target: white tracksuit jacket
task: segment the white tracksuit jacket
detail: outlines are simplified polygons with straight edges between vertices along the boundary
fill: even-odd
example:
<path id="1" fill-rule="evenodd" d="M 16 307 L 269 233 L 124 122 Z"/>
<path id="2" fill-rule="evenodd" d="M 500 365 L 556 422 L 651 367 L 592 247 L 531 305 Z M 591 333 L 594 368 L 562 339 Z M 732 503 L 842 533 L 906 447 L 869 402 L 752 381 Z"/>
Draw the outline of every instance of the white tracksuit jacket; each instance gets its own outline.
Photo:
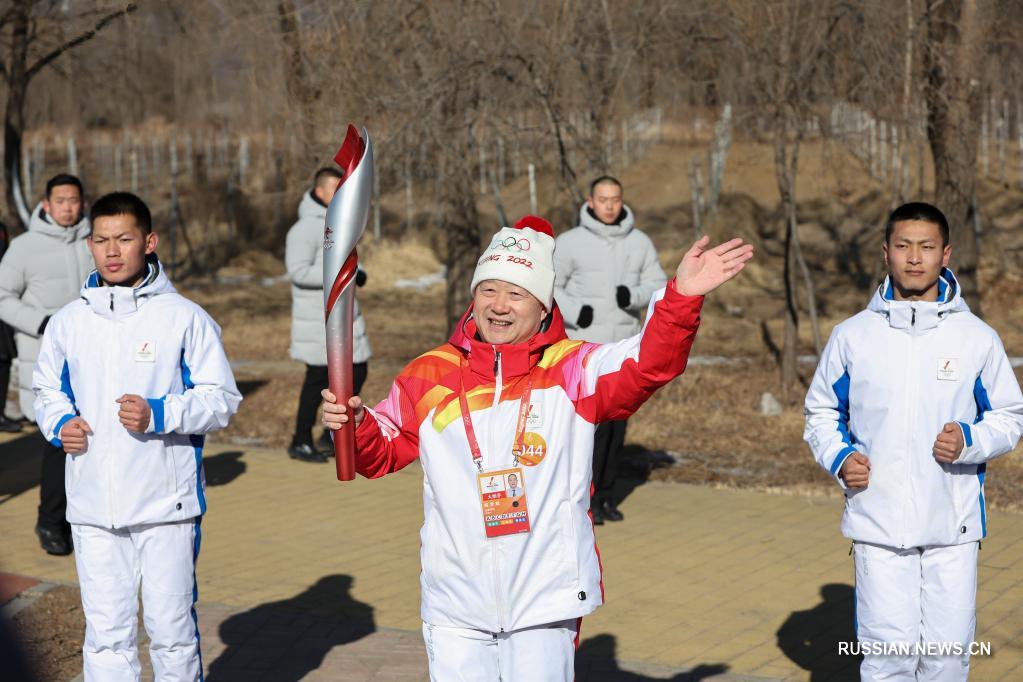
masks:
<path id="1" fill-rule="evenodd" d="M 628 418 L 654 391 L 683 372 L 698 325 L 702 298 L 682 296 L 672 284 L 652 307 L 644 332 L 621 342 L 603 345 L 567 339 L 560 311 L 555 305 L 551 325 L 521 344 L 491 345 L 476 339 L 475 322 L 467 312 L 448 343 L 413 360 L 396 378 L 388 398 L 374 408 L 356 431 L 356 471 L 369 478 L 397 471 L 418 458 L 424 469 L 424 524 L 421 531 L 422 619 L 430 625 L 507 632 L 584 616 L 603 604 L 599 559 L 589 510 L 594 430 L 599 421 Z M 532 530 L 528 533 L 486 539 L 475 467 L 461 416 L 459 394 L 463 385 L 486 469 L 513 466 L 512 447 L 523 393 L 531 382 L 530 417 L 526 425 L 526 452 L 520 463 Z"/>
<path id="2" fill-rule="evenodd" d="M 202 308 L 178 294 L 154 258 L 146 281 L 137 288 L 102 286 L 96 273 L 90 275 L 78 299 L 59 310 L 47 324 L 34 374 L 35 410 L 42 433 L 58 446 L 60 428 L 77 413 L 93 430 L 85 453 L 66 456 L 67 519 L 70 523 L 115 528 L 186 520 L 205 513 L 205 480 L 202 465 L 203 434 L 225 427 L 242 400 L 220 340 L 220 329 Z M 125 393 L 144 396 L 152 407 L 152 419 L 146 433 L 129 433 L 118 420 L 116 399 Z"/>
<path id="3" fill-rule="evenodd" d="M 845 459 L 856 450 L 868 456 L 871 466 L 868 487 L 856 490 L 846 489 L 842 533 L 852 540 L 899 548 L 957 545 L 986 537 L 984 486 L 986 462 L 1014 449 L 1023 431 L 1023 396 L 997 333 L 969 311 L 951 270 L 942 270 L 938 302 L 894 301 L 888 278 L 876 292 L 867 309 L 836 326 L 827 344 L 805 401 L 805 437 L 818 463 L 846 487 L 837 476 Z M 954 464 L 941 464 L 933 458 L 932 445 L 946 423 L 959 422 L 967 446 Z"/>

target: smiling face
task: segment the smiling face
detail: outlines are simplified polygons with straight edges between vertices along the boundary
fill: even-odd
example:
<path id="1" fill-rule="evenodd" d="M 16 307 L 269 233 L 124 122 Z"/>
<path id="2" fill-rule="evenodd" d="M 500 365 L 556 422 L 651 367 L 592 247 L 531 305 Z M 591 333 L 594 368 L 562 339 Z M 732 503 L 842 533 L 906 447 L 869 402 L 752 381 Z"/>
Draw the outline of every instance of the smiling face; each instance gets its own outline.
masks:
<path id="1" fill-rule="evenodd" d="M 485 280 L 476 287 L 473 297 L 473 312 L 479 334 L 485 343 L 496 344 L 512 344 L 523 343 L 537 333 L 546 311 L 540 301 L 522 287 L 499 280 Z"/>
<path id="2" fill-rule="evenodd" d="M 88 241 L 98 272 L 102 280 L 110 285 L 136 285 L 144 275 L 145 257 L 155 251 L 158 239 L 155 233 L 145 234 L 132 215 L 120 214 L 118 215 L 97 217 L 93 222 L 91 235 Z"/>
<path id="3" fill-rule="evenodd" d="M 943 242 L 941 231 L 937 224 L 921 220 L 895 222 L 889 239 L 883 246 L 884 259 L 893 283 L 893 293 L 896 300 L 937 300 L 939 275 L 943 267 L 947 267 L 952 248 Z"/>

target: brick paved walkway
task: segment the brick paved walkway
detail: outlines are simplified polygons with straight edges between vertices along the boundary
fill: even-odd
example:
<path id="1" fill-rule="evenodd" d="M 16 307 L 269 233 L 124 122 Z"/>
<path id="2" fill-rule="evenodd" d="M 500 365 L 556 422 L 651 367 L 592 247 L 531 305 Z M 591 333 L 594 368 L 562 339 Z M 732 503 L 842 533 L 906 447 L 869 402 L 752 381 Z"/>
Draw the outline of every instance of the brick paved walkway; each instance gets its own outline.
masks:
<path id="1" fill-rule="evenodd" d="M 200 613 L 206 665 L 212 681 L 268 679 L 425 680 L 418 608 L 418 529 L 422 520 L 421 473 L 416 464 L 386 479 L 338 484 L 331 465 L 298 464 L 280 452 L 213 444 L 207 453 L 209 511 L 203 523 L 203 545 L 199 563 Z M 623 503 L 627 521 L 598 528 L 608 604 L 584 621 L 578 667 L 580 680 L 795 679 L 855 679 L 855 662 L 837 655 L 837 641 L 852 639 L 852 567 L 847 543 L 839 534 L 840 499 L 788 496 L 651 482 L 640 486 Z M 992 511 L 981 560 L 977 640 L 992 642 L 993 656 L 974 659 L 972 680 L 1014 680 L 1023 674 L 1023 516 Z M 37 501 L 35 437 L 0 437 L 0 526 L 3 530 L 0 571 L 50 582 L 75 583 L 74 560 L 47 556 L 38 547 L 32 531 Z"/>

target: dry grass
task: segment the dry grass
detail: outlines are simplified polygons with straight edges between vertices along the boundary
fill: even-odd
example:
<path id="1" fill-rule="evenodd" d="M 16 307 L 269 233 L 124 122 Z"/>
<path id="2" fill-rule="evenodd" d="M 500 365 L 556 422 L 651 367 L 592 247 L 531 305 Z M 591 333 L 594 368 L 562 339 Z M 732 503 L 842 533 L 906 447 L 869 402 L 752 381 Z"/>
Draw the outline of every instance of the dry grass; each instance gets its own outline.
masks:
<path id="1" fill-rule="evenodd" d="M 717 240 L 737 233 L 756 245 L 758 257 L 742 277 L 708 299 L 694 353 L 742 359 L 739 365 L 694 367 L 659 393 L 630 421 L 629 440 L 633 451 L 670 451 L 679 459 L 675 465 L 652 471 L 652 477 L 712 485 L 749 487 L 789 494 L 836 494 L 835 486 L 813 461 L 802 439 L 801 399 L 814 367 L 801 364 L 802 386 L 785 398 L 783 415 L 767 418 L 758 413 L 761 394 L 768 391 L 780 397 L 777 366 L 764 337 L 780 346 L 783 307 L 781 273 L 782 220 L 774 203 L 773 175 L 762 171 L 771 158 L 762 148 L 738 145 L 730 161 L 722 207 L 706 229 Z M 224 328 L 224 341 L 247 400 L 225 435 L 240 442 L 284 448 L 290 438 L 303 366 L 288 359 L 291 290 L 285 280 L 262 286 L 259 280 L 283 273 L 280 261 L 266 254 L 244 253 L 218 273 L 222 279 L 253 275 L 251 281 L 227 286 L 211 281 L 192 281 L 183 291 L 206 307 Z M 816 280 L 823 338 L 836 323 L 864 308 L 882 271 L 880 259 L 881 226 L 890 199 L 873 180 L 864 180 L 858 162 L 839 149 L 808 145 L 800 178 L 801 239 Z M 371 404 L 385 396 L 394 375 L 412 358 L 446 339 L 442 286 L 421 290 L 393 288 L 395 281 L 436 273 L 441 264 L 430 246 L 437 237 L 427 229 L 399 240 L 364 241 L 359 250 L 370 279 L 359 295 L 374 352 L 364 396 Z M 1010 355 L 1023 355 L 1023 319 L 1015 312 L 1023 292 L 1023 197 L 987 181 L 980 185 L 981 204 L 986 206 L 985 258 L 981 270 L 986 319 L 999 331 Z M 692 239 L 691 214 L 681 158 L 693 150 L 665 144 L 623 174 L 629 202 L 638 208 L 640 225 L 653 239 L 669 274 Z M 1023 508 L 1023 461 L 1012 455 L 992 464 L 987 480 L 989 500 L 998 507 Z M 510 214 L 524 213 L 524 188 L 513 183 L 504 191 Z M 800 326 L 800 353 L 814 353 L 813 339 L 805 315 Z M 553 214 L 559 232 L 571 224 L 575 213 L 562 204 Z M 541 195 L 541 209 L 559 200 L 555 195 Z"/>

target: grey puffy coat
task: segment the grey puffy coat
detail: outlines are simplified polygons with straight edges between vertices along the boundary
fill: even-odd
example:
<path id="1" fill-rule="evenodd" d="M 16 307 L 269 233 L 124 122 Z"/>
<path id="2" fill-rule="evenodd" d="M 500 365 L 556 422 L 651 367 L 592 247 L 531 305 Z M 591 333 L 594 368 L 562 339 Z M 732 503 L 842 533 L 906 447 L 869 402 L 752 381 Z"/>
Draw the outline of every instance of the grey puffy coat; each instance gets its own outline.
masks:
<path id="1" fill-rule="evenodd" d="M 290 356 L 295 360 L 311 365 L 325 366 L 327 362 L 323 291 L 323 236 L 326 208 L 312 197 L 308 190 L 303 196 L 298 209 L 298 221 L 290 228 L 286 239 L 285 262 L 288 274 L 292 284 L 292 318 Z M 363 316 L 356 300 L 353 321 L 353 363 L 365 362 L 372 356 Z"/>
<path id="2" fill-rule="evenodd" d="M 22 413 L 32 420 L 34 395 L 31 389 L 33 370 L 40 346 L 39 328 L 44 319 L 78 297 L 80 289 L 94 266 L 86 241 L 90 230 L 88 218 L 83 217 L 77 225 L 65 228 L 53 223 L 43 211 L 41 202 L 32 213 L 28 231 L 13 239 L 0 264 L 0 319 L 15 328 L 15 336 L 18 353 L 19 400 Z"/>
<path id="3" fill-rule="evenodd" d="M 666 279 L 652 242 L 645 234 L 634 228 L 634 214 L 628 206 L 622 206 L 626 217 L 617 225 L 605 225 L 589 213 L 587 204 L 583 204 L 580 213 L 580 225 L 557 237 L 554 255 L 555 269 L 555 299 L 564 317 L 568 337 L 600 343 L 620 341 L 638 333 L 641 328 L 640 317 L 654 292 L 665 285 Z M 593 323 L 585 328 L 578 328 L 577 323 L 583 304 L 593 308 Z M 616 292 L 619 285 L 629 287 L 630 305 L 625 310 L 618 306 Z"/>

